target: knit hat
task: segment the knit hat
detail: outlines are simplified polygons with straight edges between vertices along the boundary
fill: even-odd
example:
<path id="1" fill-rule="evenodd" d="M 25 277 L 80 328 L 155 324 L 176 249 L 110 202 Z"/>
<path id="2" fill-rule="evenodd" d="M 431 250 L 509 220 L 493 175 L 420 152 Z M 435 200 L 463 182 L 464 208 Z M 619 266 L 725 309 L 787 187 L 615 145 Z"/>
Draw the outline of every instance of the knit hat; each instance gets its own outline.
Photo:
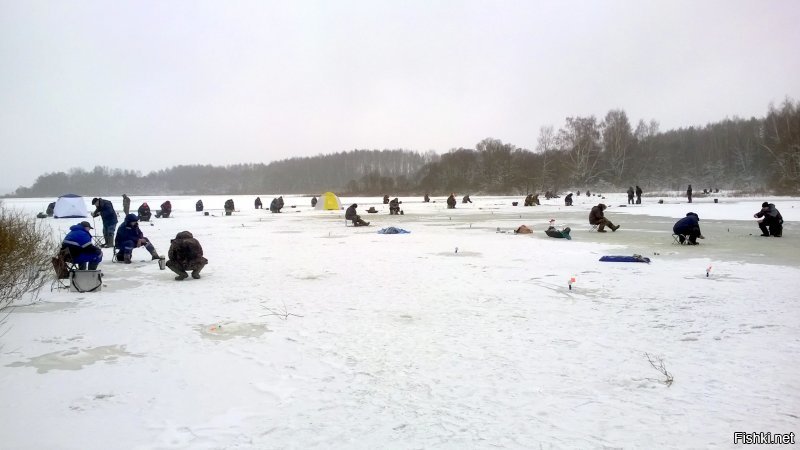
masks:
<path id="1" fill-rule="evenodd" d="M 762 208 L 764 207 L 768 207 L 769 205 L 769 203 L 767 202 L 763 202 L 762 204 Z"/>

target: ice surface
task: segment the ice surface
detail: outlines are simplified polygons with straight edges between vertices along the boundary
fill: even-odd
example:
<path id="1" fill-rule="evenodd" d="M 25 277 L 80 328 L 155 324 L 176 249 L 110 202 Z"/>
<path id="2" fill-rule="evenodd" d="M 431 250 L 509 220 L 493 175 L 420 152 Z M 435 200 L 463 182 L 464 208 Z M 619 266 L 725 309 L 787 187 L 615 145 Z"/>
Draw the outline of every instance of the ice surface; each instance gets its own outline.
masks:
<path id="1" fill-rule="evenodd" d="M 133 207 L 146 200 L 152 207 L 169 198 L 174 206 L 173 217 L 141 225 L 161 254 L 178 231 L 190 230 L 202 244 L 209 262 L 201 280 L 174 281 L 172 271 L 160 271 L 143 249 L 134 250 L 134 265 L 113 263 L 106 249 L 102 292 L 87 294 L 45 290 L 39 303 L 15 308 L 0 327 L 1 433 L 4 448 L 215 448 L 683 448 L 730 447 L 734 431 L 799 432 L 800 288 L 800 200 L 793 198 L 700 198 L 690 205 L 678 197 L 625 207 L 625 194 L 612 194 L 605 199 L 574 197 L 575 206 L 564 208 L 562 199 L 544 200 L 542 207 L 512 207 L 523 198 L 471 196 L 474 203 L 447 210 L 442 196 L 427 204 L 416 198 L 402 198 L 404 215 L 391 217 L 379 198 L 342 198 L 343 206 L 355 202 L 372 227 L 345 227 L 342 211 L 312 211 L 309 197 L 285 196 L 284 214 L 253 209 L 253 196 L 233 196 L 239 212 L 225 217 L 220 209 L 227 196 L 131 198 Z M 775 203 L 787 222 L 783 238 L 761 238 L 753 216 L 764 199 Z M 671 225 L 688 211 L 698 212 L 705 239 L 696 247 L 673 245 Z M 616 233 L 589 232 L 588 208 L 601 201 L 610 206 L 605 215 L 622 226 Z M 652 264 L 599 263 L 602 254 L 635 254 L 651 257 Z M 4 204 L 35 214 L 52 199 L 8 199 Z M 548 238 L 544 233 L 550 219 L 572 228 L 572 241 Z M 662 358 L 675 383 L 668 387 L 644 354 Z M 59 239 L 77 219 L 45 219 Z M 411 235 L 379 235 L 375 231 L 390 226 L 408 229 Z M 193 211 L 198 197 L 211 209 L 209 217 Z M 533 235 L 512 234 L 521 223 L 533 227 Z M 109 197 L 120 211 L 121 199 Z M 381 213 L 364 213 L 372 205 Z"/>

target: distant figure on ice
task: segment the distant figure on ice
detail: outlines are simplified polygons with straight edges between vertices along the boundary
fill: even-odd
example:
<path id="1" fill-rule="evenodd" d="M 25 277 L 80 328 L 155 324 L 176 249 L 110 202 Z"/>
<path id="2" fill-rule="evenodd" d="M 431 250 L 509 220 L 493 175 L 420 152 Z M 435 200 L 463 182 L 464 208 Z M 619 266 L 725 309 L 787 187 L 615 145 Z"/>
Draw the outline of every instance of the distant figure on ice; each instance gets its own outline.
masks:
<path id="1" fill-rule="evenodd" d="M 472 203 L 472 202 L 469 195 L 465 195 L 462 199 L 462 203 Z"/>
<path id="2" fill-rule="evenodd" d="M 428 193 L 425 193 L 423 200 L 423 202 L 428 203 L 426 202 L 430 202 L 430 198 Z"/>
<path id="3" fill-rule="evenodd" d="M 354 204 L 347 208 L 345 215 L 346 220 L 352 221 L 354 226 L 358 227 L 361 226 L 367 226 L 371 223 L 365 221 L 357 214 L 356 210 L 358 206 L 355 202 Z"/>
<path id="4" fill-rule="evenodd" d="M 388 194 L 386 195 L 384 195 L 383 200 L 383 204 L 388 204 L 390 200 Z"/>
<path id="5" fill-rule="evenodd" d="M 763 218 L 759 222 L 759 227 L 762 233 L 761 236 L 767 237 L 771 235 L 775 237 L 782 237 L 782 229 L 783 219 L 780 213 L 772 203 L 764 202 L 762 205 L 762 209 L 753 216 L 756 218 Z"/>
<path id="6" fill-rule="evenodd" d="M 456 205 L 456 200 L 453 192 L 451 194 L 447 199 L 447 208 L 450 209 L 455 209 Z"/>
<path id="7" fill-rule="evenodd" d="M 691 184 L 689 184 L 687 189 L 686 194 L 688 201 L 688 203 L 692 203 L 692 188 Z"/>
<path id="8" fill-rule="evenodd" d="M 94 198 L 91 205 L 95 205 L 96 209 L 92 214 L 93 217 L 100 215 L 103 223 L 104 248 L 113 248 L 114 234 L 117 223 L 117 216 L 112 203 L 108 200 L 100 198 Z"/>
<path id="9" fill-rule="evenodd" d="M 636 194 L 636 204 L 641 204 L 641 197 L 643 192 L 641 188 L 637 185 L 636 186 L 635 192 Z"/>
<path id="10" fill-rule="evenodd" d="M 204 208 L 204 206 L 202 201 L 201 199 L 197 201 L 195 207 L 196 205 L 196 211 L 198 212 L 202 212 Z"/>
<path id="11" fill-rule="evenodd" d="M 171 240 L 171 244 L 167 254 L 169 259 L 165 265 L 178 275 L 174 279 L 180 281 L 185 279 L 189 276 L 187 271 L 192 270 L 191 276 L 195 279 L 201 279 L 200 272 L 209 261 L 203 255 L 203 250 L 200 244 L 189 231 L 182 231 L 177 234 L 175 239 Z"/>
<path id="12" fill-rule="evenodd" d="M 613 230 L 611 231 L 616 231 L 619 227 L 619 225 L 616 226 L 609 220 L 604 216 L 604 211 L 607 207 L 605 204 L 601 203 L 591 209 L 589 217 L 589 223 L 593 225 L 598 225 L 597 232 L 607 232 L 603 227 L 607 226 Z"/>
<path id="13" fill-rule="evenodd" d="M 46 216 L 51 217 L 55 214 L 54 213 L 55 202 L 50 202 L 52 203 L 49 203 L 46 209 Z"/>
<path id="14" fill-rule="evenodd" d="M 233 213 L 235 209 L 234 202 L 232 199 L 229 199 L 225 201 L 224 206 L 225 216 L 229 216 Z"/>
<path id="15" fill-rule="evenodd" d="M 589 197 L 591 196 L 591 194 L 589 190 L 586 191 L 586 196 Z"/>
<path id="16" fill-rule="evenodd" d="M 156 212 L 156 218 L 167 218 L 170 216 L 172 208 L 171 202 L 168 200 L 161 204 L 161 209 Z"/>
<path id="17" fill-rule="evenodd" d="M 533 194 L 532 198 L 533 204 L 533 206 L 540 206 L 540 202 L 539 199 L 538 194 Z"/>
<path id="18" fill-rule="evenodd" d="M 144 236 L 139 226 L 139 218 L 134 214 L 128 214 L 123 222 L 117 230 L 115 245 L 118 250 L 116 257 L 118 261 L 122 261 L 127 264 L 131 264 L 132 249 L 143 246 L 151 255 L 153 260 L 161 259 L 151 242 Z"/>
<path id="19" fill-rule="evenodd" d="M 565 195 L 564 203 L 565 201 L 565 206 L 572 206 L 573 204 L 573 195 L 574 194 L 570 193 L 566 196 Z"/>
<path id="20" fill-rule="evenodd" d="M 633 187 L 631 186 L 630 185 L 627 191 L 627 204 L 634 204 L 634 194 L 635 192 Z"/>
<path id="21" fill-rule="evenodd" d="M 390 201 L 389 205 L 389 209 L 390 215 L 396 215 L 400 214 L 400 207 L 399 205 L 403 202 L 400 202 L 398 198 L 395 198 Z"/>
<path id="22" fill-rule="evenodd" d="M 311 206 L 314 207 L 317 205 L 318 201 L 316 197 L 317 196 L 313 196 L 311 200 Z"/>
<path id="23" fill-rule="evenodd" d="M 262 201 L 259 196 L 257 196 L 254 202 L 254 205 L 255 209 L 263 209 L 263 206 Z"/>
<path id="24" fill-rule="evenodd" d="M 63 240 L 61 248 L 68 250 L 72 263 L 77 265 L 80 270 L 86 270 L 88 265 L 88 270 L 96 270 L 103 257 L 102 250 L 94 245 L 92 236 L 89 230 L 94 229 L 88 221 L 84 221 L 70 227 L 70 231 Z"/>
<path id="25" fill-rule="evenodd" d="M 697 238 L 704 239 L 699 228 L 699 216 L 693 212 L 688 212 L 686 216 L 675 223 L 673 227 L 673 233 L 678 235 L 679 241 L 682 245 L 686 240 L 686 236 L 688 236 L 688 244 L 693 245 L 697 245 Z"/>
<path id="26" fill-rule="evenodd" d="M 152 214 L 149 205 L 145 202 L 140 205 L 140 206 L 137 211 L 138 213 L 138 219 L 143 222 L 149 222 Z"/>
<path id="27" fill-rule="evenodd" d="M 279 197 L 272 200 L 269 208 L 272 213 L 281 213 L 281 209 L 282 209 L 284 205 L 284 201 L 281 195 Z"/>
<path id="28" fill-rule="evenodd" d="M 533 206 L 533 198 L 532 194 L 528 194 L 525 198 L 523 204 L 525 207 L 532 206 Z"/>
<path id="29" fill-rule="evenodd" d="M 127 194 L 123 194 L 122 196 L 123 210 L 125 215 L 129 214 L 130 212 L 130 203 L 131 201 Z"/>

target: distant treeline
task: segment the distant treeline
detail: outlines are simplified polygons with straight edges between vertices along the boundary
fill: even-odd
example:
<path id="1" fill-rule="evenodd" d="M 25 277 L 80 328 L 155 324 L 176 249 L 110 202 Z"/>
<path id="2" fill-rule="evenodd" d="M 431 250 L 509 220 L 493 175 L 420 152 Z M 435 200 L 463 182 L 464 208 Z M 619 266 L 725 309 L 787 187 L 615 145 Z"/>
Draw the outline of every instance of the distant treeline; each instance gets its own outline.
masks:
<path id="1" fill-rule="evenodd" d="M 732 118 L 704 126 L 661 131 L 657 122 L 640 120 L 634 128 L 623 110 L 610 110 L 602 120 L 595 117 L 568 117 L 560 130 L 550 126 L 540 128 L 537 147 L 531 151 L 491 138 L 479 142 L 474 149 L 458 148 L 440 156 L 433 152 L 422 154 L 405 150 L 361 150 L 309 157 L 295 158 L 264 164 L 249 164 L 225 166 L 179 166 L 142 175 L 137 172 L 97 167 L 91 172 L 80 169 L 41 175 L 30 188 L 20 187 L 11 196 L 26 197 L 54 196 L 68 192 L 86 195 L 153 194 L 255 194 L 259 193 L 308 194 L 332 190 L 343 194 L 382 195 L 467 193 L 512 194 L 586 188 L 596 191 L 625 190 L 630 185 L 638 185 L 649 191 L 664 189 L 681 190 L 691 183 L 695 188 L 748 189 L 768 189 L 778 193 L 797 193 L 800 189 L 800 103 L 788 99 L 778 107 L 770 105 L 765 118 Z"/>

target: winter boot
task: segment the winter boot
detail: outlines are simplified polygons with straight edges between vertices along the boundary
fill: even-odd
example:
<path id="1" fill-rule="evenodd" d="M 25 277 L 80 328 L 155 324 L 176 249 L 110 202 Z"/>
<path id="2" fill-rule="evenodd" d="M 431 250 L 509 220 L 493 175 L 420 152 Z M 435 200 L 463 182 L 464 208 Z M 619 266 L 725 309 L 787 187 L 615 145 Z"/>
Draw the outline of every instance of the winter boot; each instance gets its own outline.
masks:
<path id="1" fill-rule="evenodd" d="M 153 249 L 150 253 L 152 258 L 151 259 L 151 260 L 155 260 L 162 259 L 162 256 L 158 255 L 155 249 Z"/>
<path id="2" fill-rule="evenodd" d="M 615 225 L 617 226 L 611 226 L 612 232 L 615 232 L 619 227 L 620 229 L 620 225 Z"/>
<path id="3" fill-rule="evenodd" d="M 125 253 L 123 256 L 123 260 L 125 264 L 131 264 L 131 253 Z"/>
<path id="4" fill-rule="evenodd" d="M 198 266 L 192 271 L 191 275 L 193 279 L 199 279 L 201 278 L 200 273 L 203 268 L 204 268 L 205 264 Z"/>

